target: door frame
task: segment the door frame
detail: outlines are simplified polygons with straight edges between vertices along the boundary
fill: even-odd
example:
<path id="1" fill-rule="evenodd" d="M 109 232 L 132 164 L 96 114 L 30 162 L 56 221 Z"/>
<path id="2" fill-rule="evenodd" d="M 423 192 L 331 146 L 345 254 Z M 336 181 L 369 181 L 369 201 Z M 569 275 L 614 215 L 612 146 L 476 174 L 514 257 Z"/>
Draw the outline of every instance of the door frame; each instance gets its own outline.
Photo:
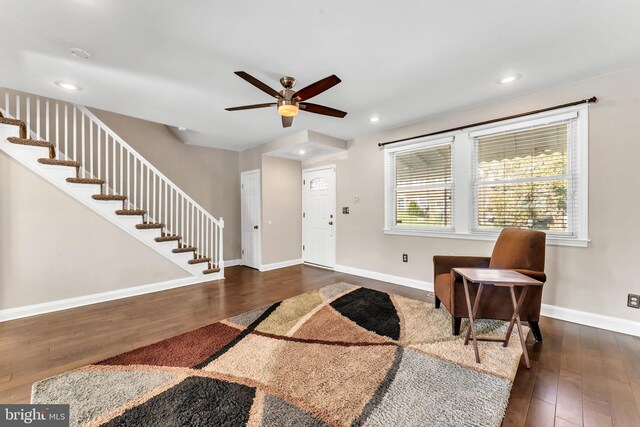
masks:
<path id="1" fill-rule="evenodd" d="M 258 202 L 258 223 L 259 229 L 257 235 L 257 265 L 248 267 L 257 269 L 261 268 L 262 242 L 261 236 L 262 232 L 262 199 L 261 176 L 261 169 L 254 169 L 247 171 L 241 172 L 241 178 L 240 182 L 241 186 L 241 236 L 244 236 L 245 230 L 245 222 L 243 205 L 244 203 L 243 190 L 243 185 L 245 177 L 253 174 L 257 174 L 257 178 L 259 191 Z M 244 254 L 243 240 L 241 237 L 241 253 L 240 264 L 244 266 Z"/>
<path id="2" fill-rule="evenodd" d="M 303 263 L 326 269 L 334 270 L 337 263 L 337 219 L 338 215 L 337 208 L 337 169 L 336 164 L 330 164 L 326 165 L 303 169 L 301 170 L 301 182 L 304 182 L 301 186 L 302 193 L 301 196 L 301 208 L 302 212 L 305 212 L 305 186 L 304 181 L 305 177 L 305 173 L 329 169 L 333 169 L 334 176 L 333 183 L 334 224 L 333 253 L 333 262 L 331 266 L 325 266 L 312 263 L 305 261 L 305 253 L 302 249 L 302 259 Z M 302 244 L 305 245 L 305 222 L 303 217 L 301 228 L 301 232 Z"/>

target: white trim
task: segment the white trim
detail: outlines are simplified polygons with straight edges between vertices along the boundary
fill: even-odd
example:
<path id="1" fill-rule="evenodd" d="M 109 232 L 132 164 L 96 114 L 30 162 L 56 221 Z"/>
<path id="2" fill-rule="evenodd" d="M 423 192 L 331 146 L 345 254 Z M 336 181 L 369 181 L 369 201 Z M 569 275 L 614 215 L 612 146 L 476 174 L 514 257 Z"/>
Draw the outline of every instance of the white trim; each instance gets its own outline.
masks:
<path id="1" fill-rule="evenodd" d="M 546 304 L 542 304 L 541 315 L 548 317 L 598 328 L 607 330 L 636 336 L 640 336 L 640 322 L 587 312 L 556 306 Z"/>
<path id="2" fill-rule="evenodd" d="M 636 336 L 640 336 L 640 322 L 587 312 L 546 304 L 542 304 L 541 311 L 542 316 L 548 317 L 607 330 Z M 358 276 L 387 282 L 402 286 L 410 287 L 433 292 L 433 284 L 429 282 L 406 278 L 373 271 L 356 268 L 342 265 L 336 265 L 335 271 Z"/>
<path id="3" fill-rule="evenodd" d="M 391 283 L 399 285 L 418 289 L 433 292 L 433 283 L 419 280 L 406 278 L 373 271 L 367 270 L 341 265 L 335 265 L 335 271 L 358 276 Z"/>
<path id="4" fill-rule="evenodd" d="M 231 259 L 233 260 L 228 260 L 224 261 L 224 264 L 225 268 L 234 266 L 241 265 L 241 259 Z"/>
<path id="5" fill-rule="evenodd" d="M 310 168 L 306 168 L 302 170 L 303 175 L 306 172 L 311 172 L 329 169 L 334 169 L 334 173 L 336 170 L 336 165 L 335 163 L 333 164 L 329 164 L 321 166 Z"/>
<path id="6" fill-rule="evenodd" d="M 392 235 L 397 235 L 415 237 L 426 237 L 452 239 L 491 241 L 496 241 L 500 231 L 493 233 L 454 233 L 446 231 L 440 232 L 429 230 L 404 230 L 395 228 L 391 230 L 385 229 L 383 234 Z M 591 240 L 587 239 L 568 238 L 564 239 L 559 237 L 555 237 L 551 235 L 547 235 L 546 240 L 546 244 L 550 246 L 588 247 Z"/>
<path id="7" fill-rule="evenodd" d="M 291 259 L 293 260 L 288 260 L 269 264 L 261 265 L 260 264 L 259 270 L 260 272 L 264 272 L 273 270 L 287 267 L 295 265 L 302 264 L 302 259 Z"/>
<path id="8" fill-rule="evenodd" d="M 12 320 L 27 317 L 84 306 L 109 301 L 135 296 L 201 283 L 210 281 L 202 277 L 189 277 L 122 289 L 58 300 L 42 303 L 0 310 L 0 322 Z"/>
<path id="9" fill-rule="evenodd" d="M 577 117 L 576 155 L 577 163 L 572 173 L 578 176 L 576 194 L 577 209 L 576 224 L 571 227 L 575 233 L 575 237 L 547 233 L 547 244 L 555 246 L 587 247 L 590 242 L 588 235 L 588 116 L 589 108 L 588 103 L 552 111 L 530 115 L 495 123 L 452 131 L 453 136 L 437 136 L 413 139 L 384 148 L 384 234 L 395 235 L 495 241 L 500 230 L 494 232 L 475 229 L 475 217 L 473 197 L 474 191 L 473 175 L 470 166 L 473 162 L 473 139 L 479 136 L 499 133 L 571 119 Z M 394 163 L 392 153 L 412 150 L 416 148 L 445 143 L 452 140 L 452 227 L 432 227 L 395 224 L 395 182 Z M 533 181 L 544 181 L 552 178 L 540 178 Z"/>
<path id="10" fill-rule="evenodd" d="M 456 135 L 443 136 L 439 135 L 434 137 L 427 137 L 414 139 L 395 144 L 391 147 L 384 147 L 384 230 L 402 230 L 407 231 L 411 229 L 418 230 L 422 228 L 428 229 L 428 231 L 439 233 L 446 232 L 454 234 L 455 230 L 456 215 L 455 208 L 455 198 L 457 181 L 462 181 L 462 179 L 456 175 L 456 162 L 455 157 L 457 153 L 455 150 L 456 142 Z M 447 145 L 451 145 L 451 177 L 452 179 L 450 184 L 428 185 L 416 187 L 416 189 L 443 188 L 450 190 L 453 198 L 451 210 L 452 214 L 451 216 L 452 224 L 446 227 L 435 227 L 437 226 L 422 227 L 413 225 L 398 225 L 395 223 L 396 219 L 396 207 L 397 189 L 395 167 L 396 167 L 394 154 L 400 152 L 408 152 L 425 148 L 433 148 Z"/>
<path id="11" fill-rule="evenodd" d="M 577 194 L 577 203 L 579 211 L 577 216 L 579 221 L 576 225 L 578 232 L 577 239 L 587 240 L 589 235 L 588 228 L 588 203 L 589 159 L 589 137 L 588 133 L 589 109 L 585 107 L 579 110 L 579 119 L 577 123 L 577 159 L 578 163 L 577 168 L 579 174 Z"/>

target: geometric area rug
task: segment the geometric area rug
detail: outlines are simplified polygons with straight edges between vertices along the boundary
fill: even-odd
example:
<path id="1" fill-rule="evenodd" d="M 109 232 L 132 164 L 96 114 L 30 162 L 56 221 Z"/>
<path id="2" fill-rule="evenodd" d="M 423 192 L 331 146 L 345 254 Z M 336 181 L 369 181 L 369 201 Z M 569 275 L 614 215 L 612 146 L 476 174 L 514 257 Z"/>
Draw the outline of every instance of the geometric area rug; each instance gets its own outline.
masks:
<path id="1" fill-rule="evenodd" d="M 70 404 L 71 425 L 112 426 L 421 426 L 500 426 L 522 352 L 515 330 L 507 349 L 498 343 L 479 342 L 481 364 L 476 364 L 472 345 L 464 346 L 465 323 L 458 338 L 451 335 L 449 313 L 444 309 L 435 309 L 432 304 L 344 283 L 336 283 L 121 355 L 37 382 L 32 388 L 32 403 Z M 499 321 L 477 321 L 478 334 L 482 336 L 504 336 L 507 323 Z"/>

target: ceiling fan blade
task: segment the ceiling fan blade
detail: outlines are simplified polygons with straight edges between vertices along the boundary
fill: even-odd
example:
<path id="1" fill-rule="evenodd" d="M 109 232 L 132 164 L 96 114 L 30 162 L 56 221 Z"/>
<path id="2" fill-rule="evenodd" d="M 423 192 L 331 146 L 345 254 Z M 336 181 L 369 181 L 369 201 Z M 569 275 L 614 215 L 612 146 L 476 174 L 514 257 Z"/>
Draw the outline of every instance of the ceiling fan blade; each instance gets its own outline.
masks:
<path id="1" fill-rule="evenodd" d="M 293 121 L 293 117 L 291 116 L 282 116 L 281 115 L 283 128 L 286 128 L 291 126 Z"/>
<path id="2" fill-rule="evenodd" d="M 307 112 L 325 115 L 329 116 L 343 118 L 348 114 L 346 112 L 328 107 L 316 104 L 308 103 L 300 103 L 299 106 L 301 109 Z"/>
<path id="3" fill-rule="evenodd" d="M 236 71 L 235 74 L 242 78 L 254 86 L 266 93 L 276 98 L 282 98 L 278 92 L 259 80 L 254 77 L 243 71 Z"/>
<path id="4" fill-rule="evenodd" d="M 251 109 L 264 108 L 268 107 L 275 106 L 278 104 L 276 103 L 266 103 L 262 104 L 258 104 L 241 106 L 235 107 L 225 108 L 226 111 L 231 111 L 246 110 Z"/>
<path id="5" fill-rule="evenodd" d="M 323 92 L 327 90 L 341 82 L 341 80 L 335 75 L 331 75 L 312 84 L 303 88 L 295 93 L 292 98 L 299 102 L 306 100 L 318 95 Z"/>

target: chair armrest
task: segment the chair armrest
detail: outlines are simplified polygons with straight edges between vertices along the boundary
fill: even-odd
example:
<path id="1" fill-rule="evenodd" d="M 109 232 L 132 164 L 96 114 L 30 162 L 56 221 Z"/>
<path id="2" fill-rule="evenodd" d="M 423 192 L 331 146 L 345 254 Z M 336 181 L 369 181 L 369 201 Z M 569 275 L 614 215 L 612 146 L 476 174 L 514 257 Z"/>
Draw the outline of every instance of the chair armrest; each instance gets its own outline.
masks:
<path id="1" fill-rule="evenodd" d="M 529 277 L 544 283 L 545 281 L 546 283 L 546 274 L 543 272 L 524 269 L 515 269 L 513 270 L 517 272 L 525 275 Z"/>
<path id="2" fill-rule="evenodd" d="M 434 270 L 434 277 L 439 274 L 448 273 L 454 268 L 460 267 L 473 268 L 488 268 L 490 261 L 490 257 L 462 256 L 433 256 Z"/>

